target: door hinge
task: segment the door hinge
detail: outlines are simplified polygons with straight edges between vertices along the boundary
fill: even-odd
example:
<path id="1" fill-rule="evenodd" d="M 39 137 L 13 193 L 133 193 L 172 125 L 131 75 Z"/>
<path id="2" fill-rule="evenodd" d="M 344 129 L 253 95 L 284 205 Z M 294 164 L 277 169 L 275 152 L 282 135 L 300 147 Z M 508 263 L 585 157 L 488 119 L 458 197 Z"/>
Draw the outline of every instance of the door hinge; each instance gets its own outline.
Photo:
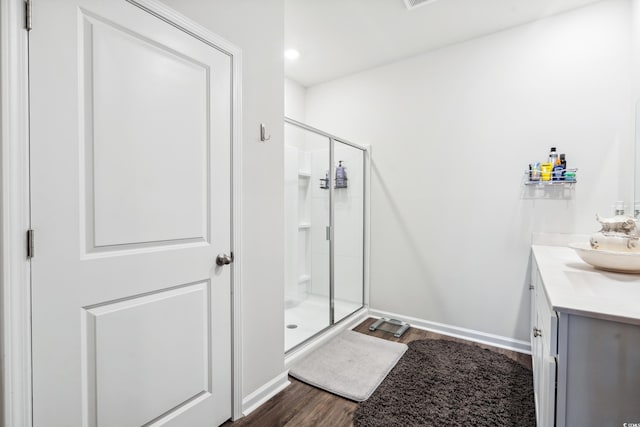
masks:
<path id="1" fill-rule="evenodd" d="M 28 32 L 32 29 L 32 0 L 25 0 L 25 27 Z"/>
<path id="2" fill-rule="evenodd" d="M 30 259 L 34 257 L 34 231 L 33 229 L 29 229 L 28 231 L 27 229 L 27 258 Z"/>

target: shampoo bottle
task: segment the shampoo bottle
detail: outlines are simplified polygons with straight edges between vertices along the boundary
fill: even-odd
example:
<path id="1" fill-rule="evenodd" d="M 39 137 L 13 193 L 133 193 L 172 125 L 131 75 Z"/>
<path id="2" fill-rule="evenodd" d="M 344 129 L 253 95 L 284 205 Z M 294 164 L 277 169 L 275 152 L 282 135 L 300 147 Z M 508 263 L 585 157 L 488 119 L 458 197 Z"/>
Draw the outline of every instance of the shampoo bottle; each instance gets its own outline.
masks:
<path id="1" fill-rule="evenodd" d="M 563 180 L 562 179 L 563 167 L 562 167 L 560 159 L 558 158 L 553 168 L 552 174 L 554 182 L 555 181 Z"/>
<path id="2" fill-rule="evenodd" d="M 336 183 L 335 188 L 346 188 L 347 186 L 347 178 L 345 169 L 342 165 L 342 161 L 339 161 L 339 165 L 336 169 Z"/>
<path id="3" fill-rule="evenodd" d="M 551 147 L 550 150 L 548 162 L 555 166 L 558 160 L 558 154 L 556 150 L 556 147 Z"/>

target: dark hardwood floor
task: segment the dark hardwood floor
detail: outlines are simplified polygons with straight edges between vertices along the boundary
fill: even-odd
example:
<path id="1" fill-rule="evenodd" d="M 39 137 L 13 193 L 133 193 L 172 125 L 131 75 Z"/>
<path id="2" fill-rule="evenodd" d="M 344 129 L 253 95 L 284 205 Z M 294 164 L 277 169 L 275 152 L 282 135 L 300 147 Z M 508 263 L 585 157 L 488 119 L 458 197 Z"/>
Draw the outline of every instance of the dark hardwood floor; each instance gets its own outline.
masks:
<path id="1" fill-rule="evenodd" d="M 279 426 L 300 427 L 312 426 L 345 427 L 353 426 L 353 415 L 358 405 L 354 402 L 321 390 L 289 377 L 292 384 L 275 396 L 249 415 L 235 422 L 228 422 L 222 425 L 226 427 L 244 427 L 248 426 L 265 427 Z M 392 334 L 381 331 L 370 332 L 368 328 L 377 319 L 369 318 L 356 327 L 355 331 L 393 341 L 407 343 L 415 340 L 430 339 L 443 339 L 462 342 L 491 350 L 505 355 L 531 370 L 531 357 L 528 355 L 430 332 L 415 328 L 411 328 L 404 333 L 402 337 L 396 339 Z"/>

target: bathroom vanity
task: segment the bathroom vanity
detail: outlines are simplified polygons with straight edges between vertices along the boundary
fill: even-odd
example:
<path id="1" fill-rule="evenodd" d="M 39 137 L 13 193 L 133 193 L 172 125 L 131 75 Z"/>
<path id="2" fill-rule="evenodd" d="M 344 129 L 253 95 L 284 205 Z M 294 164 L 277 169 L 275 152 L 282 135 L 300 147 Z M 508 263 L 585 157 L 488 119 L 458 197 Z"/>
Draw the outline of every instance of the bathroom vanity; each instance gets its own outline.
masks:
<path id="1" fill-rule="evenodd" d="M 533 245 L 532 249 L 531 308 L 531 336 L 536 412 L 539 427 L 559 426 L 602 427 L 640 424 L 640 275 L 612 273 L 597 270 L 582 261 L 571 248 Z"/>

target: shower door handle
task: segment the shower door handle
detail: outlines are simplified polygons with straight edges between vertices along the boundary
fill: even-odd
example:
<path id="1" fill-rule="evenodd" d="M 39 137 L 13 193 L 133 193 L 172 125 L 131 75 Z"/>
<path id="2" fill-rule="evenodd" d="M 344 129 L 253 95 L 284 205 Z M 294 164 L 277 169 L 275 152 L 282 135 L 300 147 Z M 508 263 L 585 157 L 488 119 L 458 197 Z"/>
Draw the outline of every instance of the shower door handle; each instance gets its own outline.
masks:
<path id="1" fill-rule="evenodd" d="M 233 253 L 230 254 L 232 255 L 222 254 L 218 254 L 216 258 L 216 265 L 221 266 L 227 265 L 233 262 Z"/>

